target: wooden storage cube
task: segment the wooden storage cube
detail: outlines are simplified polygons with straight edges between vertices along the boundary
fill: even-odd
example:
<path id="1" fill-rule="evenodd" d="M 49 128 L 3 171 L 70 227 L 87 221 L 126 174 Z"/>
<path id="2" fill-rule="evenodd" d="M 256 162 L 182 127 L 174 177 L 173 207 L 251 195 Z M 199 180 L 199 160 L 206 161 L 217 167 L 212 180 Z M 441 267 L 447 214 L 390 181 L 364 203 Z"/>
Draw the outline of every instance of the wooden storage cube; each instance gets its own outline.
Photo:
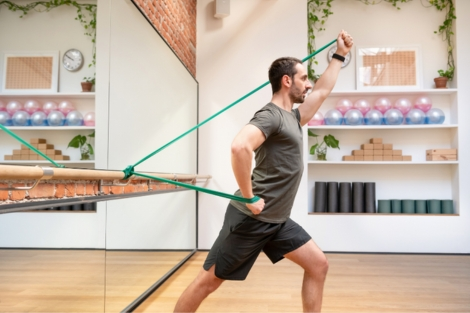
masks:
<path id="1" fill-rule="evenodd" d="M 29 160 L 38 160 L 38 155 L 34 154 L 36 155 L 29 155 Z"/>
<path id="2" fill-rule="evenodd" d="M 370 141 L 371 144 L 381 144 L 383 143 L 382 138 L 371 138 Z"/>
<path id="3" fill-rule="evenodd" d="M 393 144 L 383 144 L 383 150 L 393 150 Z"/>
<path id="4" fill-rule="evenodd" d="M 361 147 L 362 150 L 372 150 L 374 149 L 374 145 L 372 144 L 362 144 Z"/>
<path id="5" fill-rule="evenodd" d="M 16 154 L 12 155 L 12 160 L 21 160 L 21 155 L 19 154 Z"/>
<path id="6" fill-rule="evenodd" d="M 20 160 L 29 160 L 29 154 L 23 154 L 21 155 L 20 156 Z"/>
<path id="7" fill-rule="evenodd" d="M 406 156 L 402 156 L 404 162 L 405 161 L 412 161 L 412 156 L 410 155 L 404 155 Z"/>
<path id="8" fill-rule="evenodd" d="M 351 155 L 344 155 L 342 159 L 344 161 L 355 161 L 355 157 Z"/>
<path id="9" fill-rule="evenodd" d="M 402 150 L 392 150 L 392 155 L 395 156 L 402 156 Z"/>
<path id="10" fill-rule="evenodd" d="M 14 151 L 13 149 L 13 155 L 21 155 L 22 153 L 21 152 L 22 150 L 15 149 Z"/>
<path id="11" fill-rule="evenodd" d="M 21 149 L 24 150 L 29 150 L 30 148 L 28 146 L 21 144 Z M 36 148 L 38 148 L 38 144 L 33 144 L 31 143 L 30 145 Z"/>
<path id="12" fill-rule="evenodd" d="M 457 153 L 457 149 L 429 149 L 431 150 L 426 150 L 426 154 L 429 155 L 456 155 Z"/>
<path id="13" fill-rule="evenodd" d="M 393 151 L 391 150 L 383 150 L 383 155 L 386 156 L 392 156 L 393 155 Z"/>
<path id="14" fill-rule="evenodd" d="M 46 149 L 46 154 L 49 155 L 61 155 L 62 153 L 62 151 L 60 150 L 48 149 L 47 151 Z"/>
<path id="15" fill-rule="evenodd" d="M 31 150 L 19 150 L 21 155 L 29 155 Z"/>
<path id="16" fill-rule="evenodd" d="M 391 155 L 384 155 L 383 157 L 383 161 L 393 161 L 393 156 Z"/>
<path id="17" fill-rule="evenodd" d="M 393 161 L 403 161 L 403 157 L 400 155 L 401 156 L 393 155 L 395 156 L 391 156 L 393 157 Z"/>
<path id="18" fill-rule="evenodd" d="M 373 144 L 373 149 L 376 150 L 383 150 L 383 144 Z"/>
<path id="19" fill-rule="evenodd" d="M 368 156 L 364 156 L 364 161 L 374 161 L 374 156 L 370 155 L 366 155 Z"/>
<path id="20" fill-rule="evenodd" d="M 375 155 L 373 157 L 374 161 L 383 161 L 383 156 L 379 156 Z"/>
<path id="21" fill-rule="evenodd" d="M 364 156 L 373 156 L 374 154 L 374 150 L 362 150 L 364 154 Z"/>
<path id="22" fill-rule="evenodd" d="M 383 150 L 373 150 L 373 155 L 376 156 L 383 156 Z"/>
<path id="23" fill-rule="evenodd" d="M 53 158 L 55 160 L 70 160 L 70 157 L 65 155 L 54 155 Z"/>
<path id="24" fill-rule="evenodd" d="M 426 161 L 456 161 L 457 159 L 457 155 L 427 155 L 426 157 Z"/>
<path id="25" fill-rule="evenodd" d="M 32 138 L 30 141 L 31 144 L 44 144 L 46 143 L 46 139 L 36 138 Z"/>
<path id="26" fill-rule="evenodd" d="M 357 161 L 364 161 L 364 156 L 354 156 L 356 162 Z"/>
<path id="27" fill-rule="evenodd" d="M 364 150 L 353 150 L 352 153 L 353 151 L 352 155 L 357 156 L 364 156 Z"/>
<path id="28" fill-rule="evenodd" d="M 52 144 L 39 144 L 38 147 L 41 151 L 42 150 L 54 149 L 54 145 Z"/>
<path id="29" fill-rule="evenodd" d="M 13 160 L 13 155 L 4 155 L 4 160 Z"/>

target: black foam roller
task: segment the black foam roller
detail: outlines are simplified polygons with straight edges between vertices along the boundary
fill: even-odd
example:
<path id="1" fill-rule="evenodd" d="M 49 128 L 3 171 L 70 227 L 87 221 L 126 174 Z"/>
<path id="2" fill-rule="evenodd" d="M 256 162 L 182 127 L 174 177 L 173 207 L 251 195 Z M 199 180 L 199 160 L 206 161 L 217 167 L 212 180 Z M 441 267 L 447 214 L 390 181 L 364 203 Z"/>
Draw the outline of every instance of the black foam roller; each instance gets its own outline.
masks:
<path id="1" fill-rule="evenodd" d="M 82 204 L 75 204 L 73 205 L 72 206 L 72 210 L 75 211 L 81 211 L 82 209 Z"/>
<path id="2" fill-rule="evenodd" d="M 362 182 L 353 182 L 352 184 L 353 212 L 356 213 L 362 213 L 365 211 L 364 208 L 364 183 Z"/>
<path id="3" fill-rule="evenodd" d="M 365 183 L 364 184 L 364 190 L 365 208 L 365 212 L 368 213 L 376 213 L 376 186 L 375 182 L 367 182 Z"/>
<path id="4" fill-rule="evenodd" d="M 96 202 L 92 202 L 94 203 L 84 203 L 82 207 L 84 209 L 82 210 L 89 211 L 96 211 Z"/>
<path id="5" fill-rule="evenodd" d="M 326 212 L 327 208 L 327 186 L 326 182 L 315 182 L 314 199 L 314 212 Z"/>
<path id="6" fill-rule="evenodd" d="M 347 182 L 340 182 L 339 185 L 339 212 L 344 213 L 348 213 L 352 212 L 352 200 L 351 187 L 351 183 Z"/>
<path id="7" fill-rule="evenodd" d="M 335 213 L 339 211 L 339 206 L 338 187 L 338 183 L 336 182 L 328 182 L 327 185 L 327 191 L 328 195 L 327 208 L 328 212 Z"/>

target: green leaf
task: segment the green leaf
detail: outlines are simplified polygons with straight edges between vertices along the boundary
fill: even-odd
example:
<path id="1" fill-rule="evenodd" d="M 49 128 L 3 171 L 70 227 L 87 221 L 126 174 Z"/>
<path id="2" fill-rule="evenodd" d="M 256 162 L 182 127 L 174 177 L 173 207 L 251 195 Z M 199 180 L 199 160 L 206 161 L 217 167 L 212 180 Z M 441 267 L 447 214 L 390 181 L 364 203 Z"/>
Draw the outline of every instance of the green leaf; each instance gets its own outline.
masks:
<path id="1" fill-rule="evenodd" d="M 310 148 L 310 153 L 311 155 L 315 155 L 315 152 L 318 145 L 318 143 L 314 145 Z"/>
<path id="2" fill-rule="evenodd" d="M 93 138 L 95 137 L 95 131 L 92 132 L 92 133 L 87 136 Z"/>
<path id="3" fill-rule="evenodd" d="M 91 144 L 87 143 L 87 144 L 89 151 L 89 152 L 92 156 L 94 153 L 93 146 L 92 148 Z"/>
<path id="4" fill-rule="evenodd" d="M 78 135 L 74 137 L 69 143 L 67 148 L 71 147 L 74 148 L 78 148 L 80 147 L 80 143 L 81 135 Z"/>
<path id="5" fill-rule="evenodd" d="M 324 141 L 328 147 L 335 148 L 336 148 L 340 149 L 339 145 L 339 141 L 332 135 L 325 135 L 324 137 Z"/>
<path id="6" fill-rule="evenodd" d="M 314 134 L 309 128 L 308 132 L 308 136 L 313 137 L 318 137 L 318 135 Z"/>

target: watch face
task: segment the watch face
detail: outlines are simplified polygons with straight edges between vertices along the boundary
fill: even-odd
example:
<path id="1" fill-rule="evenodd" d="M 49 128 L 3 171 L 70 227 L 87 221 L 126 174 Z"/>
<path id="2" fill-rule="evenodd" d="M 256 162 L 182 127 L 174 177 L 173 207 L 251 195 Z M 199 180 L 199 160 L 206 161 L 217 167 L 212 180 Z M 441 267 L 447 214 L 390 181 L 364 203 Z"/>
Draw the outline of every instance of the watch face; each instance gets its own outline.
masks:
<path id="1" fill-rule="evenodd" d="M 63 60 L 62 60 L 64 68 L 70 71 L 75 71 L 79 69 L 82 66 L 83 62 L 83 58 L 82 54 L 79 50 L 75 49 L 69 49 L 63 56 Z"/>
<path id="2" fill-rule="evenodd" d="M 327 56 L 328 60 L 328 62 L 331 62 L 333 54 L 336 52 L 337 48 L 336 44 L 329 49 Z M 342 65 L 342 68 L 346 66 L 350 63 L 351 57 L 351 52 L 347 52 L 349 53 L 345 56 L 345 59 Z"/>

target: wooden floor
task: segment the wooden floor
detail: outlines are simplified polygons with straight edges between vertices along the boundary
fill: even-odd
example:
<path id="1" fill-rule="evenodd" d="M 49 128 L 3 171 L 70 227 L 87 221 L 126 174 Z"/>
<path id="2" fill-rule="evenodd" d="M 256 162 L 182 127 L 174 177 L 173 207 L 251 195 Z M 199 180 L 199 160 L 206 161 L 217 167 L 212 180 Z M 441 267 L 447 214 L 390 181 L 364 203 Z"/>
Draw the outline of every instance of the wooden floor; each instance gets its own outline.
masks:
<path id="1" fill-rule="evenodd" d="M 381 255 L 359 254 L 327 254 L 330 266 L 324 293 L 323 312 L 439 312 L 466 313 L 470 312 L 470 256 L 436 255 Z M 242 282 L 226 282 L 201 305 L 197 312 L 302 312 L 300 293 L 303 271 L 286 259 L 273 266 L 265 255 L 261 255 L 257 261 L 246 281 Z M 171 312 L 179 296 L 199 271 L 207 254 L 206 252 L 199 252 L 138 308 L 135 312 Z"/>
<path id="2" fill-rule="evenodd" d="M 86 250 L 32 250 L 0 249 L 0 312 L 120 312 L 178 263 L 190 252 L 153 252 Z"/>
<path id="3" fill-rule="evenodd" d="M 187 252 L 118 252 L 63 250 L 8 250 L 0 250 L 0 312 L 119 312 L 170 269 L 186 256 Z M 324 293 L 323 312 L 434 312 L 470 313 L 470 256 L 327 254 L 330 266 Z M 263 253 L 245 282 L 226 282 L 202 304 L 198 312 L 301 312 L 300 290 L 303 271 L 288 260 L 284 260 L 273 266 Z M 171 312 L 179 296 L 200 270 L 207 252 L 198 252 L 135 311 L 138 312 Z"/>

